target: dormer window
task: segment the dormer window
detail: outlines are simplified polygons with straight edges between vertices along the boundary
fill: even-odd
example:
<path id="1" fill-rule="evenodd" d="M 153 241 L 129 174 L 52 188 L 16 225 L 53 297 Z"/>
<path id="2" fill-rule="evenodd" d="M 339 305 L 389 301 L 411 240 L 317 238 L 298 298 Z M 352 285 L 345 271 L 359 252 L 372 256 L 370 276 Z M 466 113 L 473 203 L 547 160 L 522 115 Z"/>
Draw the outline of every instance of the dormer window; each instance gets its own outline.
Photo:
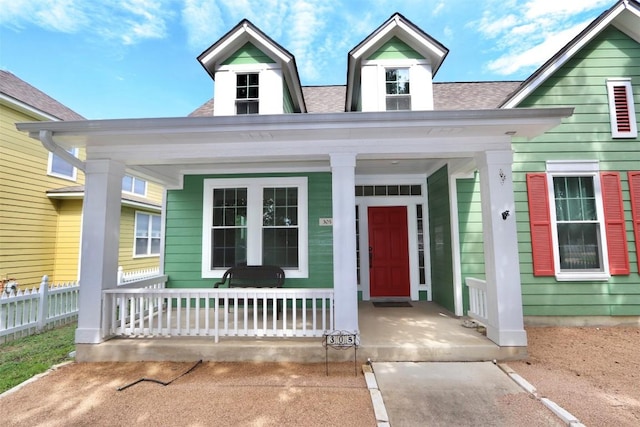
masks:
<path id="1" fill-rule="evenodd" d="M 251 73 L 247 74 L 238 74 L 236 78 L 237 81 L 236 86 L 236 112 L 238 115 L 253 114 L 258 114 L 259 110 L 259 77 L 258 73 Z"/>
<path id="2" fill-rule="evenodd" d="M 403 110 L 411 110 L 411 101 L 409 77 L 409 68 L 387 68 L 385 72 L 386 100 L 386 111 Z"/>

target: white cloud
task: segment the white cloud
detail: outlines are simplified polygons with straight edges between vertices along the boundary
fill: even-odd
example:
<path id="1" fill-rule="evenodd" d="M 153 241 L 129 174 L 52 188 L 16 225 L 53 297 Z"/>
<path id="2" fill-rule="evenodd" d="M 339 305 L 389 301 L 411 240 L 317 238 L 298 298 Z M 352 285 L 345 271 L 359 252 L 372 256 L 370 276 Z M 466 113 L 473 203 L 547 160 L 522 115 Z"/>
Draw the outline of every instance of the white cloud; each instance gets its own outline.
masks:
<path id="1" fill-rule="evenodd" d="M 81 0 L 0 0 L 0 23 L 20 31 L 29 26 L 37 26 L 49 31 L 73 34 L 97 35 L 108 40 L 119 40 L 125 44 L 133 44 L 149 39 L 166 37 L 166 20 L 173 15 L 167 8 L 167 0 L 158 1 L 150 0 L 111 0 L 99 2 L 89 2 Z"/>
<path id="2" fill-rule="evenodd" d="M 511 75 L 531 70 L 545 62 L 589 24 L 606 6 L 610 5 L 611 0 L 587 0 L 573 1 L 549 0 L 506 1 L 508 2 L 493 1 L 487 3 L 481 19 L 470 23 L 468 27 L 475 28 L 486 39 L 494 41 L 492 52 L 499 52 L 499 57 L 486 64 L 488 70 L 504 75 Z"/>

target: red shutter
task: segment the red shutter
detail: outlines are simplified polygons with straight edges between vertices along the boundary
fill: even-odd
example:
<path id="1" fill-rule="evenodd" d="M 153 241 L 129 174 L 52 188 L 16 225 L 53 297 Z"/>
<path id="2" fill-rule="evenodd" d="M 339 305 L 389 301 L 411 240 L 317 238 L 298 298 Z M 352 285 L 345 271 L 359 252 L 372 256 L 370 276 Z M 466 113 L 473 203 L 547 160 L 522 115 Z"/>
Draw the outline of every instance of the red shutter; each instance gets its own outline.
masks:
<path id="1" fill-rule="evenodd" d="M 601 187 L 604 209 L 605 222 L 610 273 L 613 275 L 628 275 L 630 272 L 625 223 L 619 172 L 601 172 Z"/>
<path id="2" fill-rule="evenodd" d="M 627 87 L 623 85 L 618 86 L 614 86 L 613 91 L 615 110 L 616 124 L 618 132 L 631 132 L 631 120 L 627 95 Z"/>
<path id="3" fill-rule="evenodd" d="M 640 171 L 629 171 L 628 176 L 631 199 L 631 208 L 635 234 L 636 253 L 639 272 L 640 274 Z"/>
<path id="4" fill-rule="evenodd" d="M 552 234 L 549 206 L 548 193 L 547 177 L 545 173 L 531 173 L 527 175 L 528 202 L 530 222 L 533 265 L 534 276 L 551 276 L 555 275 Z"/>

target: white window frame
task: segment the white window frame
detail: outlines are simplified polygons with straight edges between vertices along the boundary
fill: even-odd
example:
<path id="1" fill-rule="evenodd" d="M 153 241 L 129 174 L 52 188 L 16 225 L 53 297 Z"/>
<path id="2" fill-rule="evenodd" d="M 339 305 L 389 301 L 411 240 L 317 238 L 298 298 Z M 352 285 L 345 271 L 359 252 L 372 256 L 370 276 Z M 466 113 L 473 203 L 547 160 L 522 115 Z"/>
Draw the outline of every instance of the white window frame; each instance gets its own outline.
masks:
<path id="1" fill-rule="evenodd" d="M 549 209 L 552 230 L 552 236 L 555 270 L 555 276 L 558 281 L 594 281 L 609 280 L 610 276 L 607 244 L 606 237 L 606 229 L 598 161 L 546 161 Z M 602 267 L 600 271 L 561 271 L 560 266 L 559 245 L 557 227 L 557 221 L 553 177 L 589 177 L 593 179 L 598 227 L 601 263 Z"/>
<path id="2" fill-rule="evenodd" d="M 48 175 L 59 178 L 75 182 L 77 179 L 77 168 L 69 164 L 72 168 L 72 172 L 70 176 L 53 170 L 53 166 L 54 156 L 60 160 L 68 164 L 65 160 L 58 156 L 50 152 L 49 153 L 47 171 L 48 171 Z M 79 152 L 78 148 L 75 147 L 67 151 L 74 156 L 77 157 Z"/>
<path id="3" fill-rule="evenodd" d="M 298 191 L 298 256 L 299 264 L 297 269 L 284 268 L 287 278 L 308 278 L 308 202 L 307 177 L 282 177 L 280 178 L 235 178 L 205 179 L 203 187 L 203 218 L 202 241 L 202 278 L 221 278 L 227 268 L 210 269 L 211 251 L 211 233 L 213 217 L 211 210 L 213 203 L 213 190 L 224 188 L 247 188 L 247 265 L 262 265 L 262 234 L 263 188 L 282 187 L 296 187 Z"/>
<path id="4" fill-rule="evenodd" d="M 612 138 L 634 138 L 638 136 L 637 128 L 637 124 L 634 99 L 633 94 L 633 90 L 630 78 L 610 78 L 606 80 L 609 106 L 611 129 Z M 627 106 L 630 118 L 630 131 L 623 132 L 619 131 L 617 124 L 618 120 L 615 103 L 614 87 L 624 86 L 626 89 L 626 98 Z"/>
<path id="5" fill-rule="evenodd" d="M 151 253 L 152 230 L 153 218 L 156 217 L 161 219 L 161 215 L 155 214 L 150 212 L 142 211 L 135 211 L 134 217 L 133 246 L 133 258 L 140 258 L 159 257 L 162 250 L 162 225 L 161 223 L 160 236 L 157 238 L 160 239 L 160 248 L 158 253 Z M 147 241 L 147 248 L 146 253 L 142 254 L 136 254 L 136 242 L 138 238 L 137 232 L 138 230 L 138 219 L 140 215 L 145 215 L 149 217 L 148 236 L 146 237 Z"/>
<path id="6" fill-rule="evenodd" d="M 384 102 L 384 111 L 412 111 L 412 93 L 411 86 L 412 75 L 410 66 L 384 66 L 384 93 L 385 97 Z M 386 89 L 387 82 L 386 74 L 388 70 L 406 70 L 408 75 L 409 91 L 407 94 L 387 94 Z M 408 98 L 409 104 L 409 108 L 405 110 L 387 110 L 387 100 L 391 98 Z"/>
<path id="7" fill-rule="evenodd" d="M 129 176 L 132 180 L 131 190 L 125 189 L 123 183 L 123 188 L 122 190 L 124 193 L 136 195 L 144 197 L 146 197 L 147 193 L 147 181 L 137 177 L 130 175 L 126 174 L 125 177 Z M 144 189 L 143 193 L 139 193 L 134 191 L 136 187 L 136 182 L 143 182 L 144 184 Z M 123 180 L 124 182 L 124 177 Z"/>
<path id="8" fill-rule="evenodd" d="M 254 115 L 260 113 L 260 71 L 254 71 L 252 72 L 235 72 L 236 84 L 235 89 L 237 93 L 238 86 L 237 81 L 238 77 L 242 75 L 247 76 L 247 80 L 249 75 L 256 75 L 258 79 L 258 96 L 256 97 L 238 98 L 236 92 L 235 97 L 235 115 Z M 249 109 L 249 104 L 255 104 L 257 107 L 257 111 L 254 113 L 238 113 L 238 104 L 247 104 L 247 109 Z M 247 84 L 247 89 L 251 86 L 248 82 Z"/>

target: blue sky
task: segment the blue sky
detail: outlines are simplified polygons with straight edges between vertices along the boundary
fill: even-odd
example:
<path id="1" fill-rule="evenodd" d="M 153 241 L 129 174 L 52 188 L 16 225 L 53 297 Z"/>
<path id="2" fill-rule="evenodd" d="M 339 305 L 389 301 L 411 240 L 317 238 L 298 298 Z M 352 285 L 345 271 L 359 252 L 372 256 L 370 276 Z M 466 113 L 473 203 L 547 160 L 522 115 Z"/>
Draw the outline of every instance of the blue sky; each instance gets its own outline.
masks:
<path id="1" fill-rule="evenodd" d="M 241 20 L 247 18 L 295 56 L 303 85 L 345 84 L 347 53 L 394 13 L 399 12 L 448 48 L 450 53 L 436 76 L 435 81 L 523 80 L 602 12 L 614 4 L 615 0 L 262 0 L 0 0 L 0 68 L 11 72 L 87 118 L 94 119 L 185 116 L 212 97 L 213 82 L 195 58 Z"/>

